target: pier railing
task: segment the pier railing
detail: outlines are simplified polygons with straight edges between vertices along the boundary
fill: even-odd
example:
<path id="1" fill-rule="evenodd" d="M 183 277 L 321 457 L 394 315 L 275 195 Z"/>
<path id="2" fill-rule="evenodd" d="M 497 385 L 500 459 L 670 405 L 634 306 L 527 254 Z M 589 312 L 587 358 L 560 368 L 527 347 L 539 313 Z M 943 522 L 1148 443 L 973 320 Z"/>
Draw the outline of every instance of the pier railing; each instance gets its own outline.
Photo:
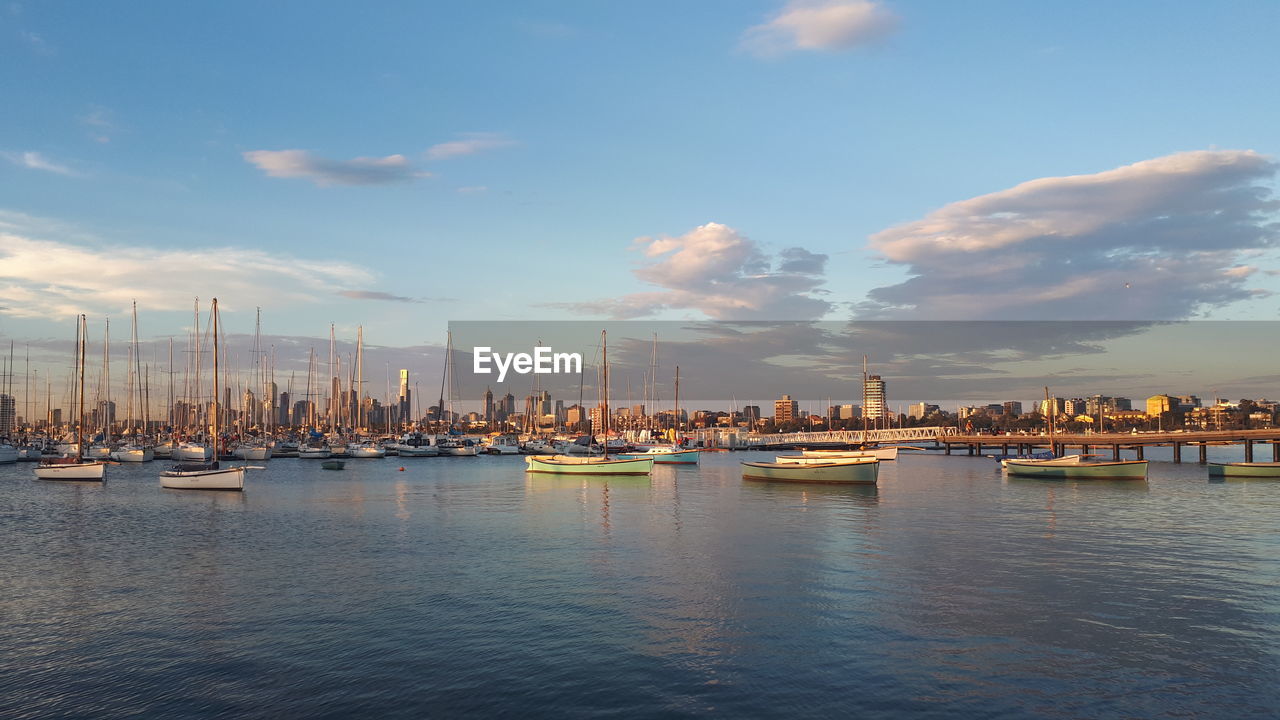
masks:
<path id="1" fill-rule="evenodd" d="M 764 434 L 728 431 L 721 429 L 709 429 L 697 433 L 707 446 L 743 449 L 798 445 L 831 445 L 836 446 L 872 443 L 923 442 L 938 441 L 957 432 L 955 427 L 915 427 L 861 431 L 834 431 Z"/>

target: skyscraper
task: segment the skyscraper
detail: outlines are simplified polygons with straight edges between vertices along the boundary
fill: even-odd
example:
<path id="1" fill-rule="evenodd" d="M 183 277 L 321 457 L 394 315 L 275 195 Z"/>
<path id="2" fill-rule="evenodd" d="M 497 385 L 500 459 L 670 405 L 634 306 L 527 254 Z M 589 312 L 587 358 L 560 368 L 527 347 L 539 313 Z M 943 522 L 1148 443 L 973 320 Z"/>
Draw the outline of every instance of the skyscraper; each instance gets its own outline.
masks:
<path id="1" fill-rule="evenodd" d="M 863 417 L 868 420 L 877 422 L 887 418 L 887 406 L 886 383 L 879 375 L 870 375 L 864 383 L 864 398 Z"/>
<path id="2" fill-rule="evenodd" d="M 492 423 L 496 420 L 495 416 L 494 397 L 490 388 L 486 388 L 484 396 L 484 402 L 483 421 Z"/>
<path id="3" fill-rule="evenodd" d="M 399 369 L 399 376 L 400 379 L 398 401 L 397 418 L 400 423 L 406 423 L 410 422 L 411 416 L 411 392 L 409 386 L 409 371 L 406 369 Z"/>

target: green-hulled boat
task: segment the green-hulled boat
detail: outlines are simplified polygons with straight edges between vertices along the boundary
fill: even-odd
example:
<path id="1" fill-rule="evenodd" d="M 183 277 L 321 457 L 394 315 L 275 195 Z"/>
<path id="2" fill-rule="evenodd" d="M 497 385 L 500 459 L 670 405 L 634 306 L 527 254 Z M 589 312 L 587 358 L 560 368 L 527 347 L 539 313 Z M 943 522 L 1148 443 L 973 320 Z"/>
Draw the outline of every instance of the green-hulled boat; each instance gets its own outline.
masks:
<path id="1" fill-rule="evenodd" d="M 1011 460 L 1004 461 L 1005 470 L 1009 476 L 1030 477 L 1045 479 L 1061 479 L 1084 480 L 1091 479 L 1132 480 L 1143 480 L 1147 479 L 1148 461 L 1142 460 L 1100 462 L 1081 462 L 1077 459 L 1041 460 Z"/>
<path id="2" fill-rule="evenodd" d="M 1208 463 L 1209 477 L 1238 478 L 1263 478 L 1280 479 L 1280 462 L 1242 462 L 1238 463 Z"/>

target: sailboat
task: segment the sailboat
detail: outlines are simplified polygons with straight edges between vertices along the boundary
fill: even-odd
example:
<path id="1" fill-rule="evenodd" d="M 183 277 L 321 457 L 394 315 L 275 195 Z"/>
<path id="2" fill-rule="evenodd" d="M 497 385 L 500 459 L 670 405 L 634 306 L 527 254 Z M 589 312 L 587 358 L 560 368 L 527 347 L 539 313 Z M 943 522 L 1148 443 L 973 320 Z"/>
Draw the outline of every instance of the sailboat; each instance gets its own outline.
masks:
<path id="1" fill-rule="evenodd" d="M 654 458 L 609 459 L 608 451 L 609 420 L 608 387 L 607 338 L 606 331 L 602 331 L 601 395 L 602 399 L 601 410 L 604 455 L 597 457 L 531 455 L 526 457 L 526 472 L 531 473 L 593 475 L 651 475 Z"/>
<path id="2" fill-rule="evenodd" d="M 37 478 L 48 480 L 104 480 L 105 465 L 92 460 L 86 461 L 83 456 L 84 440 L 83 436 L 84 420 L 84 373 L 87 320 L 85 315 L 80 315 L 77 321 L 76 358 L 78 381 L 79 415 L 75 430 L 75 445 L 74 455 L 68 457 L 52 458 L 43 458 L 34 471 Z"/>
<path id="3" fill-rule="evenodd" d="M 218 445 L 220 441 L 219 372 L 219 326 L 218 301 L 214 297 L 211 308 L 211 315 L 213 342 L 213 398 L 211 407 L 212 423 L 213 460 L 205 463 L 179 464 L 160 474 L 161 487 L 174 489 L 227 490 L 242 491 L 246 469 L 242 466 L 222 468 L 218 461 Z"/>
<path id="4" fill-rule="evenodd" d="M 618 454 L 620 458 L 634 459 L 639 458 L 652 458 L 656 464 L 698 464 L 700 451 L 696 449 L 683 448 L 680 444 L 681 426 L 681 419 L 679 405 L 679 369 L 677 365 L 675 373 L 674 428 L 675 440 L 671 446 L 665 447 L 656 446 L 648 448 L 642 452 L 634 452 Z"/>
<path id="5" fill-rule="evenodd" d="M 1009 476 L 1049 479 L 1099 479 L 1146 480 L 1148 472 L 1148 460 L 1086 461 L 1082 455 L 1066 455 L 1058 458 L 1042 459 L 1002 459 L 1002 467 Z M 1046 386 L 1045 394 L 1049 420 L 1048 430 L 1051 450 L 1055 446 L 1053 418 L 1056 414 L 1056 401 L 1051 399 Z"/>

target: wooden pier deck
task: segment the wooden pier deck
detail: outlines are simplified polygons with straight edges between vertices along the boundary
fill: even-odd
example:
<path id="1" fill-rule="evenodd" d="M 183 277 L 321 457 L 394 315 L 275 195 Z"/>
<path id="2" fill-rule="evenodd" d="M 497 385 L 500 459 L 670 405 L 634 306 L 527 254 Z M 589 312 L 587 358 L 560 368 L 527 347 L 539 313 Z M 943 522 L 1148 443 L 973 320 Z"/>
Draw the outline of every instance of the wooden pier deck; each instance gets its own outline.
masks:
<path id="1" fill-rule="evenodd" d="M 1271 461 L 1280 462 L 1280 428 L 1272 429 L 1134 433 L 1056 434 L 1051 448 L 1049 435 L 955 435 L 939 436 L 935 441 L 945 447 L 945 453 L 949 455 L 957 448 L 967 450 L 969 455 L 981 455 L 987 452 L 1022 454 L 1051 449 L 1058 454 L 1064 454 L 1068 448 L 1079 448 L 1082 454 L 1109 450 L 1113 459 L 1119 460 L 1123 451 L 1132 451 L 1138 459 L 1144 459 L 1144 449 L 1150 447 L 1173 447 L 1174 462 L 1182 462 L 1184 449 L 1195 447 L 1198 451 L 1198 463 L 1207 463 L 1207 448 L 1212 445 L 1242 445 L 1244 462 L 1255 462 L 1255 445 L 1271 445 Z"/>

